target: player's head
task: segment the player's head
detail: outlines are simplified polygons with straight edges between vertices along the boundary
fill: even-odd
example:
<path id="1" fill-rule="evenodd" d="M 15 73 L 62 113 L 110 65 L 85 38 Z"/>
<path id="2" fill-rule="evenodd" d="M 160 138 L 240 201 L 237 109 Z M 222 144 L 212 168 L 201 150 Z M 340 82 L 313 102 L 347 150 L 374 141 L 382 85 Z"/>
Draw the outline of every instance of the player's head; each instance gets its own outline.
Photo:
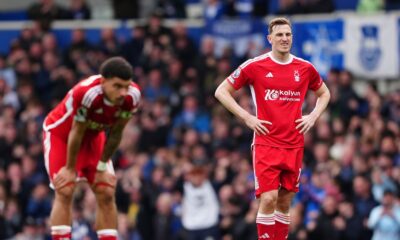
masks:
<path id="1" fill-rule="evenodd" d="M 114 103 L 120 103 L 128 93 L 128 90 L 132 80 L 133 76 L 133 71 L 132 67 L 124 58 L 120 57 L 112 57 L 107 60 L 101 65 L 100 69 L 100 73 L 102 76 L 102 82 L 103 90 L 108 100 Z"/>
<path id="2" fill-rule="evenodd" d="M 280 18 L 275 18 L 270 21 L 269 26 L 269 35 L 267 36 L 268 40 L 272 47 L 272 51 L 276 51 L 276 52 L 284 54 L 285 53 L 289 53 L 292 45 L 292 33 L 291 24 L 289 20 L 285 18 L 279 17 Z"/>

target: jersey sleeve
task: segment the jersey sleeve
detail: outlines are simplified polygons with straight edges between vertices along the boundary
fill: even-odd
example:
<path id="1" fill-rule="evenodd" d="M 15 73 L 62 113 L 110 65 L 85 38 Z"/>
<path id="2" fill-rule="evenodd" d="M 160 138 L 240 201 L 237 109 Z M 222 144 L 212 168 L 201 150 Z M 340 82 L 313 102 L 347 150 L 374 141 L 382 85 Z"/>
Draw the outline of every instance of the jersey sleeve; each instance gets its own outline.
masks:
<path id="1" fill-rule="evenodd" d="M 248 85 L 250 82 L 250 78 L 249 78 L 247 73 L 248 67 L 248 65 L 245 69 L 244 66 L 247 63 L 244 63 L 236 69 L 226 80 L 237 90 L 241 88 L 245 85 Z"/>
<path id="2" fill-rule="evenodd" d="M 75 121 L 82 122 L 86 122 L 90 113 L 90 111 L 94 98 L 93 90 L 81 87 L 79 85 L 72 90 L 73 104 L 73 117 Z"/>
<path id="3" fill-rule="evenodd" d="M 118 117 L 120 118 L 127 119 L 131 117 L 137 110 L 140 102 L 141 94 L 139 87 L 135 84 L 134 84 L 129 87 L 127 96 L 125 99 L 124 103 L 121 108 L 121 110 Z"/>
<path id="4" fill-rule="evenodd" d="M 314 91 L 318 90 L 322 85 L 323 83 L 323 81 L 321 77 L 315 67 L 314 67 L 311 63 L 309 67 L 310 79 L 308 88 Z"/>

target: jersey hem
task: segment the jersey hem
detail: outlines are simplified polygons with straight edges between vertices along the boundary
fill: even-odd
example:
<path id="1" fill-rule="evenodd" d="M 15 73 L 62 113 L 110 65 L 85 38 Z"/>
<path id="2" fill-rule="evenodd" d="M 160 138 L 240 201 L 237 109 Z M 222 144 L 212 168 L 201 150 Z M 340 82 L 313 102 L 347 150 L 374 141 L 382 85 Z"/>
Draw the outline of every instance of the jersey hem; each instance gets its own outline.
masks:
<path id="1" fill-rule="evenodd" d="M 290 146 L 286 145 L 277 145 L 265 143 L 254 143 L 254 142 L 250 145 L 252 146 L 257 145 L 270 146 L 268 147 L 283 148 L 287 149 L 298 148 L 304 148 L 304 144 L 298 145 L 294 145 Z"/>

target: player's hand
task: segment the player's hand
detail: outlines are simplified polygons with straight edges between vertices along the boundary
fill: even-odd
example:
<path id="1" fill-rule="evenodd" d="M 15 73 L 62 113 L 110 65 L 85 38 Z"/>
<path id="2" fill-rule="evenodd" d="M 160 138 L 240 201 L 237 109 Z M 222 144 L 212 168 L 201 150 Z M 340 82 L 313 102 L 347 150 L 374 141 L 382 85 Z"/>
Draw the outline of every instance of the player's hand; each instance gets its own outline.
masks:
<path id="1" fill-rule="evenodd" d="M 268 121 L 265 120 L 261 120 L 254 116 L 249 114 L 247 118 L 245 119 L 244 120 L 246 125 L 251 129 L 258 135 L 265 135 L 269 133 L 269 131 L 265 125 L 272 125 L 272 123 Z"/>
<path id="2" fill-rule="evenodd" d="M 64 187 L 67 185 L 72 183 L 73 184 L 75 183 L 76 175 L 76 171 L 74 170 L 69 169 L 65 166 L 61 168 L 58 173 L 55 174 L 54 180 L 53 182 L 55 189 L 59 189 Z"/>
<path id="3" fill-rule="evenodd" d="M 296 127 L 296 129 L 300 129 L 300 133 L 305 133 L 309 131 L 314 125 L 317 119 L 317 118 L 315 115 L 311 114 L 307 115 L 301 117 L 303 118 L 295 120 L 295 123 L 298 123 Z"/>

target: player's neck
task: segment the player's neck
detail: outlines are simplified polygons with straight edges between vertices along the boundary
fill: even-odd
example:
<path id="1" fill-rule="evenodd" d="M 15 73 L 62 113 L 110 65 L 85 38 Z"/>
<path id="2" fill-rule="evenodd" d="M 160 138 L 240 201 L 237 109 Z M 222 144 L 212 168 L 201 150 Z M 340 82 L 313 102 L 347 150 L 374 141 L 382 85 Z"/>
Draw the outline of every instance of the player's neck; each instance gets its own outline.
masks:
<path id="1" fill-rule="evenodd" d="M 290 54 L 289 52 L 285 53 L 274 51 L 271 52 L 273 58 L 277 61 L 283 63 L 287 63 L 290 59 Z"/>

